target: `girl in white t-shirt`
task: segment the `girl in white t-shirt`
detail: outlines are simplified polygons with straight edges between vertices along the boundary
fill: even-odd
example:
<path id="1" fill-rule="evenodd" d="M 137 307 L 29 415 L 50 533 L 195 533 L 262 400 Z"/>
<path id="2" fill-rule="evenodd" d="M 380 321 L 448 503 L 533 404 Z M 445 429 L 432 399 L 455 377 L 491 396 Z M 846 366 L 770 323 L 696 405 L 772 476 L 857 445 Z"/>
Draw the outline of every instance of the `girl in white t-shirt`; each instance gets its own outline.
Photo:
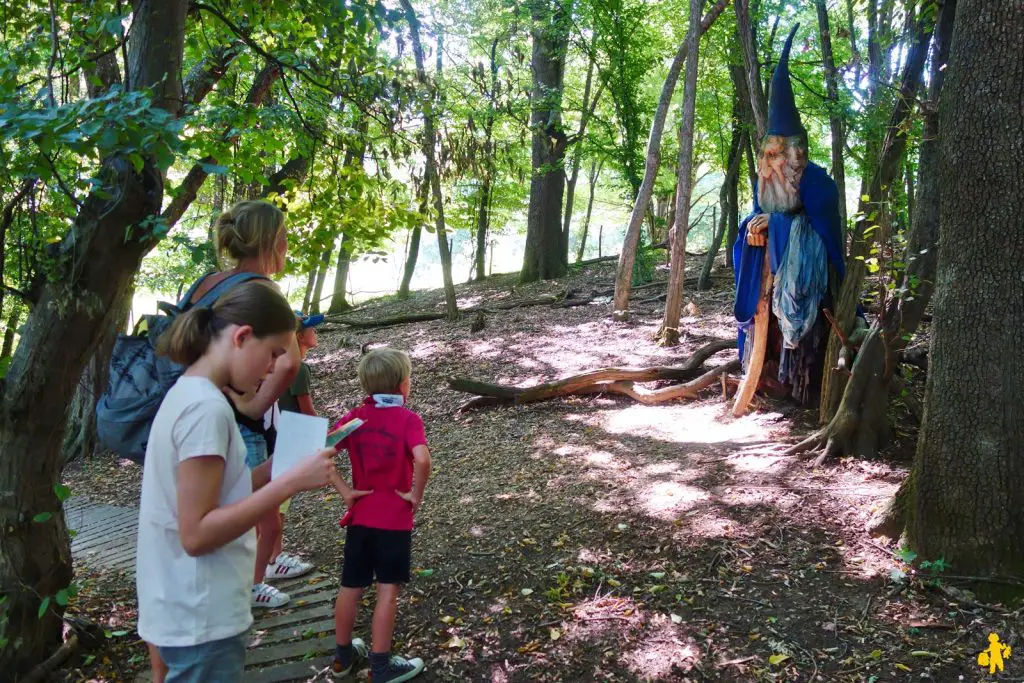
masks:
<path id="1" fill-rule="evenodd" d="M 137 586 L 139 602 L 138 635 L 158 648 L 169 669 L 165 683 L 214 683 L 242 681 L 247 631 L 251 625 L 250 594 L 255 556 L 255 523 L 295 493 L 325 485 L 334 469 L 332 448 L 320 451 L 269 483 L 270 461 L 251 471 L 246 464 L 246 448 L 224 389 L 242 393 L 255 390 L 295 338 L 295 317 L 287 301 L 272 283 L 252 280 L 231 289 L 210 308 L 194 308 L 181 315 L 160 339 L 160 352 L 189 367 L 164 398 L 153 424 L 145 458 L 138 537 Z"/>

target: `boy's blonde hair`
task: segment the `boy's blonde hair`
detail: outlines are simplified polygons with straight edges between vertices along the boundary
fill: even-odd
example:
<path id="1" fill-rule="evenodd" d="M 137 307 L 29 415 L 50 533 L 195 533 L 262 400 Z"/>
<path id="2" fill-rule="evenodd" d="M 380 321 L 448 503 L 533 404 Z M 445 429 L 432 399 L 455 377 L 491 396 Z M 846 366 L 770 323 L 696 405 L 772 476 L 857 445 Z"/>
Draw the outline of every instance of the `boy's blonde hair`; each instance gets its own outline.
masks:
<path id="1" fill-rule="evenodd" d="M 406 352 L 388 348 L 370 350 L 360 361 L 357 368 L 357 372 L 362 388 L 368 395 L 395 392 L 403 380 L 411 376 L 411 360 Z"/>

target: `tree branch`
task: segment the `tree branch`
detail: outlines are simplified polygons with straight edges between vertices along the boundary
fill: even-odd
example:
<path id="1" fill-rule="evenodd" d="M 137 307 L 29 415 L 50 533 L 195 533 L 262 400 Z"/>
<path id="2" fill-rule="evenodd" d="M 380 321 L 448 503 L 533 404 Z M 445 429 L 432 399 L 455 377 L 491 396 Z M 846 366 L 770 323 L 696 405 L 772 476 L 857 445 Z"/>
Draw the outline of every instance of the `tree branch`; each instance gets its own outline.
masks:
<path id="1" fill-rule="evenodd" d="M 188 208 L 196 199 L 198 192 L 209 175 L 208 167 L 217 164 L 217 160 L 212 156 L 207 156 L 194 164 L 178 187 L 175 196 L 162 214 L 169 227 L 175 225 Z M 268 95 L 273 84 L 282 74 L 280 66 L 275 62 L 266 65 L 256 76 L 245 100 L 245 106 L 259 107 Z M 239 135 L 229 135 L 231 128 L 224 132 L 223 140 L 231 144 Z"/>

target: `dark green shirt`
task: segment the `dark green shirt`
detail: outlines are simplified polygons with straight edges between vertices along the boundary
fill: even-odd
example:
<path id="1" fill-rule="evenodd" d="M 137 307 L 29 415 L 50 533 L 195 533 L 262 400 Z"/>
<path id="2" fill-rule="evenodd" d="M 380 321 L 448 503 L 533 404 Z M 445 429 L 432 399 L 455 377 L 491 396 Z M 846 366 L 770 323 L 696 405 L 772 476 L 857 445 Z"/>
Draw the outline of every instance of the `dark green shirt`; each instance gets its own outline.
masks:
<path id="1" fill-rule="evenodd" d="M 297 375 L 293 383 L 288 390 L 278 400 L 280 411 L 302 412 L 298 404 L 297 396 L 305 395 L 310 393 L 311 372 L 309 366 L 304 362 L 302 362 Z"/>

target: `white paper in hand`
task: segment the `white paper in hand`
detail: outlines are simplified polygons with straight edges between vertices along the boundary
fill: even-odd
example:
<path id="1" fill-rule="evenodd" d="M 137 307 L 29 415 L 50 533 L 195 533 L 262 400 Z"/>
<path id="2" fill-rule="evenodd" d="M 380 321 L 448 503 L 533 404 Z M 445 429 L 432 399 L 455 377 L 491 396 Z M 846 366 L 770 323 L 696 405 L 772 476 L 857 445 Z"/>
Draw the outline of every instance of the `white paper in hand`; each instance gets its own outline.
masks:
<path id="1" fill-rule="evenodd" d="M 329 424 L 326 418 L 310 416 L 290 411 L 283 411 L 278 422 L 276 443 L 272 465 L 271 478 L 276 479 L 301 460 L 325 448 Z"/>

